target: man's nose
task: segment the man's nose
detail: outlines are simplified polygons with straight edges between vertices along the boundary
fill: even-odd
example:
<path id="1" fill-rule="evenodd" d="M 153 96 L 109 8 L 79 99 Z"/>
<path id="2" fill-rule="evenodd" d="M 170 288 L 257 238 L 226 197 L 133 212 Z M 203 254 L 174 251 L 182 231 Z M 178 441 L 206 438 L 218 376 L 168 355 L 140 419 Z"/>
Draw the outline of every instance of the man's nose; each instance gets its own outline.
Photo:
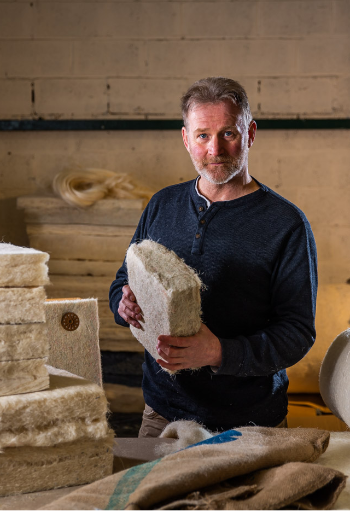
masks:
<path id="1" fill-rule="evenodd" d="M 213 156 L 217 156 L 223 153 L 224 152 L 224 148 L 222 142 L 219 137 L 215 136 L 213 136 L 210 141 L 208 149 L 209 154 Z"/>

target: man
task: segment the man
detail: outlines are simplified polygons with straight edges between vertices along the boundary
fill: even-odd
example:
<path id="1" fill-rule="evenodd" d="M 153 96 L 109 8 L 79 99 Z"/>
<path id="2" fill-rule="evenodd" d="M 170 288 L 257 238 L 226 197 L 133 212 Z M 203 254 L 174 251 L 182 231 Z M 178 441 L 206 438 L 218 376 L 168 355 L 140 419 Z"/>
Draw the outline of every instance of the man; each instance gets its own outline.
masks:
<path id="1" fill-rule="evenodd" d="M 132 242 L 148 238 L 155 240 L 174 251 L 199 274 L 205 286 L 202 295 L 202 325 L 198 334 L 188 337 L 159 336 L 157 350 L 162 359 L 155 360 L 145 351 L 143 390 L 146 404 L 140 436 L 157 436 L 169 421 L 183 419 L 194 420 L 214 431 L 249 425 L 276 426 L 286 425 L 288 380 L 285 369 L 299 361 L 312 346 L 315 336 L 314 319 L 317 288 L 316 249 L 312 231 L 304 214 L 296 207 L 250 176 L 248 169 L 248 153 L 254 141 L 257 126 L 252 118 L 246 93 L 236 81 L 220 77 L 201 80 L 192 85 L 182 99 L 184 125 L 182 132 L 184 144 L 199 175 L 196 180 L 168 187 L 155 194 L 144 212 Z M 124 326 L 131 324 L 139 329 L 142 316 L 135 297 L 127 282 L 125 261 L 110 289 L 110 305 L 117 323 Z M 160 368 L 182 371 L 174 377 Z M 185 370 L 191 367 L 202 367 L 197 371 Z"/>

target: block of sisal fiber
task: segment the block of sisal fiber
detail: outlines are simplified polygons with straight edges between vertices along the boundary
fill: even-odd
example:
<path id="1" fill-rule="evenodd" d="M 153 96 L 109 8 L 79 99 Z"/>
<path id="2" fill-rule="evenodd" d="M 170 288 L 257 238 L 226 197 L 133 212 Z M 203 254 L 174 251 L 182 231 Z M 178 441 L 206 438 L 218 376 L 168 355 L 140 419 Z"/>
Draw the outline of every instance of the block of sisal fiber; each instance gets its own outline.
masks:
<path id="1" fill-rule="evenodd" d="M 49 374 L 46 366 L 47 358 L 40 358 L 38 359 L 29 359 L 5 361 L 0 361 L 0 396 L 9 396 L 15 394 L 29 393 L 43 390 L 49 388 Z"/>
<path id="2" fill-rule="evenodd" d="M 46 323 L 33 323 L 31 324 L 20 324 L 4 325 L 0 324 L 0 361 L 41 358 L 48 357 L 49 353 L 49 344 L 47 336 Z"/>
<path id="3" fill-rule="evenodd" d="M 43 491 L 55 488 L 85 484 L 104 478 L 112 474 L 113 466 L 113 433 L 109 432 L 105 437 L 99 439 L 81 438 L 73 441 L 45 447 L 11 447 L 0 450 L 0 471 L 1 475 L 0 486 L 0 496 L 22 493 Z"/>
<path id="4" fill-rule="evenodd" d="M 350 387 L 350 373 L 349 368 L 350 346 L 350 329 L 347 329 L 338 335 L 331 344 L 322 362 L 319 377 L 319 384 L 321 396 L 325 403 L 335 416 L 342 420 L 350 427 L 350 403 L 349 399 Z"/>
<path id="5" fill-rule="evenodd" d="M 130 327 L 133 334 L 137 339 L 155 359 L 160 358 L 156 348 L 158 335 L 188 336 L 197 333 L 201 325 L 201 304 L 200 293 L 201 283 L 200 279 L 193 269 L 188 266 L 173 252 L 161 245 L 150 240 L 145 240 L 138 244 L 132 244 L 128 249 L 126 259 L 127 264 L 129 285 L 132 290 L 141 309 L 143 316 L 142 329 Z"/>
<path id="6" fill-rule="evenodd" d="M 50 386 L 48 390 L 17 395 L 4 396 L 0 397 L 0 448 L 11 447 L 36 446 L 34 447 L 51 446 L 84 438 L 97 439 L 105 438 L 110 433 L 106 418 L 107 408 L 107 400 L 101 387 L 91 382 L 62 370 L 47 366 L 50 377 Z"/>
<path id="7" fill-rule="evenodd" d="M 99 341 L 99 323 L 97 299 L 91 298 L 87 299 L 57 300 L 47 300 L 45 304 L 46 320 L 50 348 L 49 355 L 49 364 L 54 367 L 68 371 L 102 386 L 102 380 L 101 359 Z"/>
<path id="8" fill-rule="evenodd" d="M 14 245 L 0 242 L 0 287 L 20 287 L 41 286 L 49 284 L 48 269 L 47 262 L 49 259 L 49 254 L 30 248 L 14 246 Z"/>
<path id="9" fill-rule="evenodd" d="M 45 322 L 45 302 L 46 294 L 43 287 L 26 287 L 8 288 L 0 288 L 0 324 L 17 324 L 28 323 Z"/>

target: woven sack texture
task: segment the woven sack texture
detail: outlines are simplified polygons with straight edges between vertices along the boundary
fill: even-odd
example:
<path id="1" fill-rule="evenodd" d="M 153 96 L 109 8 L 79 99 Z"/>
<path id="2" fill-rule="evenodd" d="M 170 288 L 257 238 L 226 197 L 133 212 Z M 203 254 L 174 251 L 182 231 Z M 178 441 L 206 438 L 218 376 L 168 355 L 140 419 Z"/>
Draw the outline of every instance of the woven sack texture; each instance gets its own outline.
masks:
<path id="1" fill-rule="evenodd" d="M 18 395 L 0 397 L 0 448 L 20 446 L 51 446 L 84 438 L 99 439 L 107 437 L 109 430 L 106 418 L 107 408 L 107 402 L 104 392 L 98 385 L 64 371 L 48 366 L 50 377 L 50 386 L 49 390 Z"/>
<path id="2" fill-rule="evenodd" d="M 84 378 L 102 386 L 102 381 L 101 358 L 99 344 L 99 323 L 97 299 L 89 299 L 65 300 L 50 300 L 45 303 L 46 320 L 49 337 L 50 350 L 49 357 L 49 365 L 62 369 Z M 61 321 L 65 313 L 73 313 L 79 318 L 79 327 L 75 330 L 67 330 L 63 327 Z"/>
<path id="3" fill-rule="evenodd" d="M 48 357 L 49 353 L 49 344 L 47 336 L 46 323 L 34 323 L 32 324 L 4 325 L 0 325 L 0 361 L 18 360 L 25 359 L 31 359 Z"/>
<path id="4" fill-rule="evenodd" d="M 245 427 L 223 433 L 180 451 L 118 473 L 78 490 L 42 508 L 48 509 L 278 509 L 307 501 L 308 509 L 328 509 L 333 505 L 345 484 L 345 476 L 339 472 L 327 467 L 312 464 L 327 448 L 330 436 L 329 432 L 313 429 L 288 429 L 252 427 Z"/>
<path id="5" fill-rule="evenodd" d="M 43 287 L 31 287 L 13 288 L 0 288 L 0 324 L 15 324 L 45 322 L 45 303 L 46 295 Z"/>
<path id="6" fill-rule="evenodd" d="M 92 482 L 112 474 L 113 460 L 112 446 L 113 442 L 113 432 L 98 440 L 83 438 L 72 442 L 60 444 L 48 447 L 26 447 L 6 448 L 0 451 L 0 496 L 21 493 L 41 491 L 67 486 L 79 485 Z"/>
<path id="7" fill-rule="evenodd" d="M 41 358 L 37 359 L 22 360 L 8 361 L 0 361 L 0 396 L 7 396 L 24 393 L 40 391 L 49 388 L 49 374 L 46 366 L 47 358 Z"/>
<path id="8" fill-rule="evenodd" d="M 160 358 L 156 349 L 158 335 L 188 336 L 197 333 L 201 324 L 201 301 L 200 296 L 201 282 L 195 271 L 188 266 L 174 253 L 158 243 L 149 240 L 145 240 L 138 244 L 133 244 L 129 247 L 126 257 L 129 285 L 135 295 L 143 315 L 142 330 L 130 326 L 132 333 L 155 359 Z"/>
<path id="9" fill-rule="evenodd" d="M 41 286 L 49 284 L 48 269 L 47 262 L 49 259 L 49 254 L 30 248 L 20 247 L 5 243 L 0 243 L 0 287 L 20 287 Z"/>

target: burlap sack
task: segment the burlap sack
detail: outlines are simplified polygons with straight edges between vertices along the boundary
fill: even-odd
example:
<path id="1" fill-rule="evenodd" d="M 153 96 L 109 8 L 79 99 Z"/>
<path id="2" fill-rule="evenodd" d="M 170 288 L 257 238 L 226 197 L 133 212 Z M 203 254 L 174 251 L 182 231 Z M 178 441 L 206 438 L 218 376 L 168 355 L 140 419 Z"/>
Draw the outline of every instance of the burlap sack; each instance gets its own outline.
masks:
<path id="1" fill-rule="evenodd" d="M 310 464 L 326 450 L 329 440 L 329 432 L 312 429 L 284 429 L 253 427 L 229 431 L 157 460 L 143 464 L 113 475 L 76 491 L 41 509 L 159 509 L 163 508 L 189 509 L 274 509 L 297 502 L 309 509 L 328 509 L 337 498 L 345 483 L 345 476 L 335 470 L 317 466 Z M 210 497 L 213 493 L 214 485 L 228 484 L 228 492 L 223 499 Z M 179 500 L 192 500 L 191 505 L 180 505 Z M 199 501 L 199 508 L 193 500 L 193 492 L 202 492 L 195 495 L 194 500 Z M 257 475 L 256 471 L 265 471 Z"/>

